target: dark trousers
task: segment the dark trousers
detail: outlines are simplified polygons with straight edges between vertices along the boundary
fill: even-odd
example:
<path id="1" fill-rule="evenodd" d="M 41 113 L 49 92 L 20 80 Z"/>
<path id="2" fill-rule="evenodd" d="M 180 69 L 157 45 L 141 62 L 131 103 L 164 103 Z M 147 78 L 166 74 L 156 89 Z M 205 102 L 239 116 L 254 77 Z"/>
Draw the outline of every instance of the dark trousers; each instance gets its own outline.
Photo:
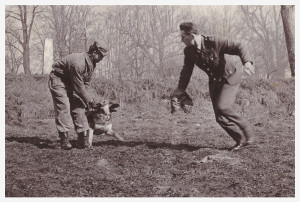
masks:
<path id="1" fill-rule="evenodd" d="M 226 79 L 222 79 L 220 82 L 216 82 L 210 81 L 209 86 L 210 95 L 212 102 L 216 120 L 225 131 L 237 142 L 241 142 L 244 136 L 247 140 L 252 141 L 253 137 L 253 133 L 252 128 L 246 119 L 239 113 L 234 109 L 233 105 L 237 95 L 239 88 L 239 84 L 233 85 L 229 84 Z"/>
<path id="2" fill-rule="evenodd" d="M 58 132 L 65 132 L 69 131 L 71 127 L 72 120 L 75 127 L 76 132 L 79 133 L 88 130 L 89 128 L 87 117 L 85 113 L 85 105 L 81 99 L 73 93 L 71 84 L 64 79 L 57 77 L 54 73 L 50 73 L 48 85 L 53 99 L 55 115 L 55 121 Z"/>

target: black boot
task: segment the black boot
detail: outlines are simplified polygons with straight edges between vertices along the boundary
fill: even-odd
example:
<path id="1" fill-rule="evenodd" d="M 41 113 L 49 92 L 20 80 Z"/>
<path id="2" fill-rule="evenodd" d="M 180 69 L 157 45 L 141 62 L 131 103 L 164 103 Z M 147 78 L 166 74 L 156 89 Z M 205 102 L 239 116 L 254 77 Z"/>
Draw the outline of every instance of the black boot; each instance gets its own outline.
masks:
<path id="1" fill-rule="evenodd" d="M 84 131 L 79 133 L 78 134 L 77 144 L 78 148 L 83 149 L 91 148 L 90 147 L 88 139 L 89 138 L 88 135 L 88 131 Z"/>
<path id="2" fill-rule="evenodd" d="M 68 132 L 57 132 L 59 133 L 60 143 L 61 149 L 68 150 L 72 149 L 72 146 L 69 141 L 68 136 Z"/>
<path id="3" fill-rule="evenodd" d="M 245 142 L 244 146 L 251 145 L 254 143 L 254 134 L 253 130 L 249 127 L 245 130 L 243 130 L 244 134 L 246 138 L 246 142 Z"/>
<path id="4" fill-rule="evenodd" d="M 232 147 L 227 150 L 229 151 L 235 151 L 240 150 L 242 146 L 244 146 L 241 141 L 237 141 L 239 142 L 236 142 L 235 146 Z"/>

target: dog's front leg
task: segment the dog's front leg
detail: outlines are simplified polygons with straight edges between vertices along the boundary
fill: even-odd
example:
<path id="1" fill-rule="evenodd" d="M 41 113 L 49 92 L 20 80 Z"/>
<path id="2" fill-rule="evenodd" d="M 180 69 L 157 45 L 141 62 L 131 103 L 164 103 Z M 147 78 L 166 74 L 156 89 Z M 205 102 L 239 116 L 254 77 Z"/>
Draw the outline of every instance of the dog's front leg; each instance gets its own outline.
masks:
<path id="1" fill-rule="evenodd" d="M 91 150 L 93 148 L 92 144 L 93 140 L 94 129 L 90 128 L 89 127 L 88 134 L 88 142 L 89 144 L 88 146 Z"/>
<path id="2" fill-rule="evenodd" d="M 115 133 L 112 129 L 112 124 L 109 124 L 105 126 L 106 134 L 109 135 L 113 136 L 119 140 L 122 141 L 124 141 L 124 138 L 119 135 L 120 134 Z"/>

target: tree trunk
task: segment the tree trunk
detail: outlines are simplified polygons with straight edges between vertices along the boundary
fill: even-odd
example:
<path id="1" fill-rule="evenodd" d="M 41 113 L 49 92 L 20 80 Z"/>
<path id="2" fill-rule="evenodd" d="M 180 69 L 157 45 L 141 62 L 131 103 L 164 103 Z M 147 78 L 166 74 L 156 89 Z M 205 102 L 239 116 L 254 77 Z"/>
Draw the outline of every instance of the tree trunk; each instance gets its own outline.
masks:
<path id="1" fill-rule="evenodd" d="M 22 12 L 21 11 L 22 21 L 21 19 L 23 34 L 23 45 L 22 43 L 23 51 L 23 63 L 24 73 L 27 75 L 31 75 L 30 66 L 30 60 L 29 43 L 29 38 L 27 22 L 27 6 L 21 6 L 20 9 Z"/>
<path id="2" fill-rule="evenodd" d="M 65 17 L 66 19 L 65 12 L 65 5 L 53 5 L 51 6 L 54 20 L 55 39 L 54 42 L 55 40 L 57 50 L 56 51 L 58 54 L 58 58 L 60 59 L 66 55 L 67 55 L 66 46 L 66 39 L 65 37 L 67 28 L 66 28 L 67 26 L 65 22 Z"/>
<path id="3" fill-rule="evenodd" d="M 285 5 L 286 6 L 282 5 L 281 8 L 281 13 L 283 24 L 285 35 L 287 48 L 290 65 L 291 72 L 291 76 L 294 77 L 295 77 L 295 34 L 294 9 L 294 5 L 289 6 Z"/>
<path id="4" fill-rule="evenodd" d="M 24 73 L 27 75 L 31 75 L 30 64 L 30 53 L 29 44 L 26 44 L 24 45 L 25 49 L 24 47 L 23 57 L 23 61 Z"/>

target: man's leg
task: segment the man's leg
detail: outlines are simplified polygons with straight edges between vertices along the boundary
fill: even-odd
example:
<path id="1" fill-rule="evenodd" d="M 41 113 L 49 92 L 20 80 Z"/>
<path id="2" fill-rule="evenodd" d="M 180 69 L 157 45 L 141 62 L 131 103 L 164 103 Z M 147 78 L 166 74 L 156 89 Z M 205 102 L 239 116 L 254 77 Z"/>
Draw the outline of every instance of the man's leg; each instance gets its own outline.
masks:
<path id="1" fill-rule="evenodd" d="M 69 141 L 68 136 L 68 131 L 71 129 L 70 124 L 71 120 L 70 113 L 69 99 L 67 95 L 67 91 L 65 85 L 61 80 L 61 79 L 57 77 L 52 73 L 50 73 L 50 77 L 48 83 L 49 88 L 51 93 L 54 105 L 55 117 L 55 121 L 59 136 L 62 150 L 63 149 L 69 149 L 73 148 Z"/>
<path id="2" fill-rule="evenodd" d="M 89 148 L 88 135 L 89 126 L 86 114 L 85 104 L 83 102 L 78 96 L 73 94 L 74 95 L 70 95 L 71 113 L 75 129 L 78 135 L 78 146 L 81 148 Z"/>
<path id="3" fill-rule="evenodd" d="M 224 83 L 221 89 L 219 96 L 218 95 L 217 107 L 222 116 L 224 116 L 229 122 L 234 124 L 229 124 L 228 128 L 235 132 L 243 134 L 245 136 L 247 143 L 249 143 L 253 142 L 254 136 L 252 128 L 248 121 L 239 113 L 234 109 L 233 105 L 237 95 L 239 87 L 239 84 L 235 85 L 231 85 L 227 83 Z"/>
<path id="4" fill-rule="evenodd" d="M 242 146 L 242 142 L 243 134 L 245 135 L 248 141 L 253 141 L 253 134 L 250 126 L 243 116 L 234 110 L 233 105 L 239 88 L 239 84 L 235 85 L 229 85 L 225 80 L 220 83 L 216 84 L 210 84 L 210 91 L 216 117 L 216 120 L 220 125 L 236 142 L 236 144 L 234 148 L 238 148 Z"/>
<path id="5" fill-rule="evenodd" d="M 238 144 L 240 143 L 242 139 L 241 132 L 235 132 L 239 130 L 238 129 L 237 126 L 233 123 L 226 119 L 226 117 L 221 114 L 223 113 L 220 113 L 220 109 L 218 107 L 218 102 L 222 87 L 223 83 L 224 82 L 210 82 L 209 85 L 210 96 L 211 98 L 214 111 L 216 120 L 223 129 L 232 137 L 234 141 Z"/>

